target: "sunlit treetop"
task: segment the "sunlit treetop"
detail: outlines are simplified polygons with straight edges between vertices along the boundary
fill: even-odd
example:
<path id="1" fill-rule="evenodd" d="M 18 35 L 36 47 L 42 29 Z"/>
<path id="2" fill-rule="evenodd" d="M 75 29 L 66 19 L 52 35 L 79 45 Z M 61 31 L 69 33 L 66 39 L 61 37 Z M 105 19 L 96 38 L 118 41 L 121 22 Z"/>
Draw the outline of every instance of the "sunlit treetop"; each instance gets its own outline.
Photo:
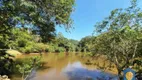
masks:
<path id="1" fill-rule="evenodd" d="M 67 29 L 71 27 L 72 21 L 70 17 L 70 16 L 74 9 L 74 6 L 75 0 L 1 0 L 0 3 L 0 20 L 1 25 L 0 23 L 1 30 L 0 28 L 0 33 L 4 33 L 9 32 L 7 31 L 11 29 L 9 28 L 16 27 L 14 26 L 19 25 L 24 28 L 26 24 L 27 25 L 30 24 L 34 25 L 32 27 L 30 26 L 34 31 L 42 36 L 45 36 L 42 38 L 46 38 L 51 36 L 55 34 L 55 26 L 58 25 L 62 25 Z"/>
<path id="2" fill-rule="evenodd" d="M 142 23 L 142 13 L 141 9 L 137 6 L 137 0 L 132 0 L 131 2 L 131 6 L 125 9 L 121 9 L 120 7 L 120 9 L 116 9 L 110 12 L 112 13 L 102 21 L 97 23 L 95 26 L 96 30 L 96 32 L 100 32 L 113 31 L 124 28 L 124 27 L 128 26 L 132 29 L 137 30 L 142 30 L 142 29 L 141 25 L 142 27 L 141 21 Z"/>

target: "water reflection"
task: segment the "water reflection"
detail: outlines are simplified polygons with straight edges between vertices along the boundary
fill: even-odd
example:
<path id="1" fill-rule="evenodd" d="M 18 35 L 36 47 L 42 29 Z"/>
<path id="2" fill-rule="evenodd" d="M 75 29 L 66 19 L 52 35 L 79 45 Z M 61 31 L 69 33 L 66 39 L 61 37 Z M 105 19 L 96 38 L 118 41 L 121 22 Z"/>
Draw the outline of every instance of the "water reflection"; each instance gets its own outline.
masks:
<path id="1" fill-rule="evenodd" d="M 58 72 L 56 69 L 56 68 L 50 70 L 46 73 L 42 75 L 38 75 L 34 78 L 31 80 L 117 80 L 117 76 L 113 75 L 112 74 L 103 72 L 99 70 L 90 70 L 85 67 L 81 64 L 82 63 L 78 61 L 78 62 L 71 63 L 69 62 L 67 66 L 62 69 L 61 72 Z"/>
<path id="2" fill-rule="evenodd" d="M 83 67 L 81 63 L 80 62 L 76 62 L 74 63 L 69 65 L 64 69 L 64 73 L 67 74 L 67 75 L 69 79 L 70 80 L 117 80 L 117 77 L 114 75 L 107 73 L 97 70 L 88 70 L 87 68 Z"/>
<path id="3" fill-rule="evenodd" d="M 48 55 L 44 54 L 43 56 L 43 60 L 42 60 L 44 64 L 43 65 L 42 69 L 38 70 L 34 70 L 31 75 L 28 79 L 29 80 L 117 80 L 117 76 L 115 75 L 113 75 L 109 73 L 103 72 L 99 70 L 96 69 L 98 68 L 94 65 L 86 65 L 85 63 L 87 59 L 86 58 L 84 59 L 80 58 L 76 56 L 63 56 L 52 54 Z M 19 58 L 26 58 L 32 56 L 35 56 L 33 55 L 23 55 Z M 12 80 L 21 80 L 21 78 L 17 76 L 14 76 Z M 94 61 L 96 61 L 97 63 L 97 60 Z M 100 61 L 99 59 L 98 62 L 99 60 Z"/>

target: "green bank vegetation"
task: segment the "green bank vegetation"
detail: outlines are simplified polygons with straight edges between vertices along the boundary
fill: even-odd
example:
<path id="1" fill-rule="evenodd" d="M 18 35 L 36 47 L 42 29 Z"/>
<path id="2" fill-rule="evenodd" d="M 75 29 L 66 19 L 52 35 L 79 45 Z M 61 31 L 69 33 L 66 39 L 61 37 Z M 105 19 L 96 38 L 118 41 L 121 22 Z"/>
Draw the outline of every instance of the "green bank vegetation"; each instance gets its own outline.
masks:
<path id="1" fill-rule="evenodd" d="M 12 74 L 17 70 L 21 71 L 20 73 L 22 74 L 24 78 L 25 78 L 29 71 L 31 71 L 31 66 L 34 67 L 29 63 L 25 63 L 23 62 L 25 66 L 24 67 L 22 66 L 23 64 L 16 63 L 15 59 L 14 61 L 13 58 L 14 56 L 7 53 L 6 54 L 6 50 L 11 49 L 17 50 L 18 51 L 22 53 L 32 53 L 51 52 L 57 52 L 64 51 L 64 48 L 57 46 L 59 45 L 56 40 L 56 31 L 55 27 L 58 25 L 67 29 L 67 30 L 70 29 L 72 22 L 70 15 L 74 9 L 74 0 L 43 0 L 17 0 L 1 0 L 0 3 L 0 65 L 0 75 L 8 75 Z M 18 65 L 18 67 L 14 67 L 17 65 Z M 36 57 L 35 60 L 37 59 Z M 22 72 L 25 71 L 27 72 Z"/>
<path id="2" fill-rule="evenodd" d="M 1 0 L 0 3 L 0 40 L 0 75 L 9 75 L 13 73 L 18 72 L 22 74 L 24 78 L 31 72 L 32 68 L 38 66 L 30 66 L 34 61 L 30 61 L 25 63 L 15 61 L 13 58 L 15 56 L 8 54 L 7 49 L 16 50 L 23 54 L 34 53 L 64 53 L 62 52 L 71 53 L 78 53 L 82 52 L 81 55 L 83 57 L 89 56 L 90 59 L 95 59 L 97 55 L 104 56 L 111 64 L 109 65 L 115 65 L 118 71 L 118 74 L 121 78 L 123 69 L 127 68 L 128 66 L 132 66 L 137 71 L 138 75 L 141 75 L 142 67 L 142 45 L 142 24 L 141 26 L 142 18 L 142 13 L 141 9 L 137 7 L 137 0 L 131 0 L 131 6 L 125 9 L 116 9 L 110 12 L 112 13 L 102 21 L 96 23 L 94 33 L 96 34 L 93 36 L 88 36 L 83 38 L 79 41 L 65 38 L 62 33 L 56 33 L 56 29 L 55 29 L 57 25 L 63 27 L 68 31 L 72 26 L 72 21 L 70 15 L 74 10 L 75 0 L 38 0 Z M 40 58 L 35 58 L 31 60 L 37 60 Z M 20 70 L 16 72 L 15 69 Z M 25 64 L 25 67 L 21 67 Z"/>
<path id="3" fill-rule="evenodd" d="M 82 39 L 80 42 L 84 44 L 82 47 L 83 48 L 89 49 L 91 52 L 91 56 L 95 56 L 96 54 L 103 55 L 113 64 L 115 64 L 116 68 L 117 68 L 119 77 L 122 77 L 122 71 L 130 66 L 133 66 L 133 70 L 134 68 L 136 70 L 138 75 L 141 75 L 142 71 L 142 52 L 141 54 L 142 47 L 141 49 L 142 41 L 142 32 L 141 34 L 142 28 L 141 22 L 142 20 L 142 13 L 141 9 L 137 6 L 137 0 L 132 0 L 131 2 L 131 6 L 125 9 L 116 9 L 112 11 L 111 11 L 110 15 L 103 20 L 95 24 L 95 28 L 94 32 L 95 36 L 88 36 Z"/>

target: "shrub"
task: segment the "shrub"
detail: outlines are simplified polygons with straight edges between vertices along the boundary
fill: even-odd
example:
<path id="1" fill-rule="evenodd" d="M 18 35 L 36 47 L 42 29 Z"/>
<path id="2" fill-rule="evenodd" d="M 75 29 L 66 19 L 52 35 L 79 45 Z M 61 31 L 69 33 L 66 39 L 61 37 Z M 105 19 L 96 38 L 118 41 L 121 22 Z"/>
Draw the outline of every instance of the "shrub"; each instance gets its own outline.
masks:
<path id="1" fill-rule="evenodd" d="M 65 52 L 65 48 L 62 47 L 58 47 L 59 52 Z"/>
<path id="2" fill-rule="evenodd" d="M 48 51 L 48 45 L 46 44 L 40 43 L 36 43 L 34 46 L 34 50 L 38 52 L 44 52 Z"/>
<path id="3" fill-rule="evenodd" d="M 21 60 L 21 63 L 18 63 L 16 66 L 16 67 L 18 71 L 22 76 L 22 80 L 26 80 L 31 72 L 39 67 L 40 67 L 41 63 L 41 56 L 39 57 L 40 56 L 36 56 L 34 57 L 30 57 L 32 58 L 24 59 L 27 61 Z"/>
<path id="4" fill-rule="evenodd" d="M 36 53 L 45 52 L 49 51 L 48 46 L 47 44 L 39 43 L 31 42 L 27 42 L 25 47 L 20 47 L 17 49 L 23 53 Z"/>
<path id="5" fill-rule="evenodd" d="M 12 57 L 14 57 L 10 55 L 5 52 L 5 50 L 0 50 L 0 75 L 8 75 L 12 73 L 13 71 L 13 60 Z"/>
<path id="6" fill-rule="evenodd" d="M 27 42 L 25 46 L 26 47 L 20 47 L 17 49 L 23 53 L 29 53 L 33 52 L 34 48 L 34 44 L 36 43 L 33 42 Z"/>

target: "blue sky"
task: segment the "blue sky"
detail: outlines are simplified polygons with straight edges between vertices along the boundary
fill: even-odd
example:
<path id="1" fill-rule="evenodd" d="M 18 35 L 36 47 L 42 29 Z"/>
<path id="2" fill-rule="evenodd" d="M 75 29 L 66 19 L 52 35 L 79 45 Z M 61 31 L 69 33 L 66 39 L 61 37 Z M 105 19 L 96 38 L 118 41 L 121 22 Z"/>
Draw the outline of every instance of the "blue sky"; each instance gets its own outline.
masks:
<path id="1" fill-rule="evenodd" d="M 75 10 L 72 14 L 71 17 L 73 20 L 74 21 L 73 26 L 76 29 L 70 29 L 71 33 L 66 32 L 64 28 L 57 27 L 57 33 L 60 32 L 62 32 L 65 37 L 71 39 L 79 40 L 84 37 L 90 35 L 92 35 L 94 28 L 95 23 L 102 20 L 109 15 L 112 10 L 118 8 L 125 8 L 129 6 L 130 4 L 130 0 L 76 0 L 76 3 Z M 142 6 L 142 0 L 138 0 L 139 7 L 140 6 Z"/>

